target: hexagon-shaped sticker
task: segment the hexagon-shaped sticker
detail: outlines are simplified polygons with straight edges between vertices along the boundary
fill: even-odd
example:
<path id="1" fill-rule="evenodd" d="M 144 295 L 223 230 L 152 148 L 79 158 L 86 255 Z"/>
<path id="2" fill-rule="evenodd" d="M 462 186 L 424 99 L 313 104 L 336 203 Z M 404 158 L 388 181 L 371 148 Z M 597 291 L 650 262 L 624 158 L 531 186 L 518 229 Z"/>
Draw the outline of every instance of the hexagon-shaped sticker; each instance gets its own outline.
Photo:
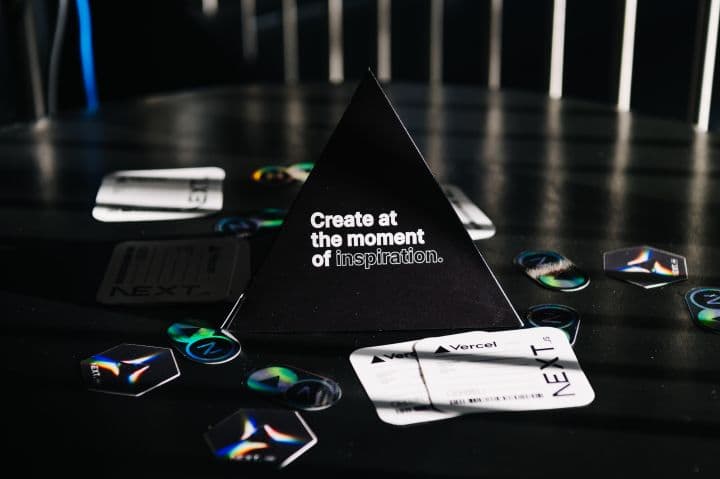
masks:
<path id="1" fill-rule="evenodd" d="M 648 246 L 637 246 L 607 252 L 603 254 L 604 271 L 608 276 L 628 282 L 646 289 L 661 287 L 672 283 L 687 280 L 688 274 L 686 258 L 680 255 Z"/>
<path id="2" fill-rule="evenodd" d="M 180 376 L 180 372 L 172 350 L 168 348 L 133 344 L 121 344 L 84 360 L 80 362 L 82 375 L 89 389 L 102 392 L 130 396 L 140 396 Z"/>
<path id="3" fill-rule="evenodd" d="M 302 418 L 299 413 L 285 410 L 241 409 L 216 425 L 205 434 L 205 438 L 214 455 L 221 459 L 271 465 L 281 468 L 289 464 L 317 443 L 317 438 Z"/>

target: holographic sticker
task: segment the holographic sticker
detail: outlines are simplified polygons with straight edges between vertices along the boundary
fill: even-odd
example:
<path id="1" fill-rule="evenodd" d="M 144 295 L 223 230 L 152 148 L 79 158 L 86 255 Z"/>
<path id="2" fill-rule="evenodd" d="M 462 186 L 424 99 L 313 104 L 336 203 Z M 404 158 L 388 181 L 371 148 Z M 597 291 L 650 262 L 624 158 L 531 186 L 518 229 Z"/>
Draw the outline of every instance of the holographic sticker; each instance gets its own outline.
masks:
<path id="1" fill-rule="evenodd" d="M 297 163 L 287 167 L 287 172 L 291 177 L 300 182 L 305 182 L 307 179 L 314 166 L 314 163 Z"/>
<path id="2" fill-rule="evenodd" d="M 333 381 L 321 378 L 313 379 L 311 378 L 298 381 L 285 391 L 284 397 L 288 404 L 295 408 L 308 411 L 317 411 L 326 409 L 334 405 L 341 397 L 341 390 L 338 384 Z"/>
<path id="3" fill-rule="evenodd" d="M 341 398 L 341 387 L 331 379 L 293 367 L 281 366 L 271 366 L 252 372 L 246 380 L 246 385 L 250 390 L 270 396 L 294 408 L 310 411 L 322 410 L 332 406 Z"/>
<path id="4" fill-rule="evenodd" d="M 526 328 L 539 327 L 554 327 L 559 329 L 565 333 L 571 345 L 575 343 L 579 329 L 580 323 L 580 316 L 575 310 L 567 306 L 556 304 L 545 304 L 533 306 L 529 309 L 526 315 Z"/>
<path id="5" fill-rule="evenodd" d="M 286 215 L 287 211 L 283 209 L 271 208 L 266 208 L 257 212 L 250 214 L 250 220 L 258 224 L 259 228 L 263 229 L 272 228 L 277 228 L 281 226 Z"/>
<path id="6" fill-rule="evenodd" d="M 179 370 L 171 349 L 165 348 L 132 344 L 122 344 L 86 359 L 80 362 L 82 375 L 89 389 L 107 393 L 131 396 L 140 396 L 153 389 L 180 376 Z"/>
<path id="7" fill-rule="evenodd" d="M 189 359 L 204 364 L 220 364 L 228 362 L 236 358 L 241 353 L 241 346 L 238 340 L 228 331 L 202 327 L 190 324 L 180 323 L 174 323 L 168 328 L 167 332 L 175 348 Z"/>
<path id="8" fill-rule="evenodd" d="M 673 253 L 648 246 L 639 246 L 620 249 L 604 253 L 603 257 L 604 271 L 608 276 L 628 282 L 646 289 L 654 288 L 677 282 L 686 280 L 688 276 L 687 264 L 685 257 Z"/>
<path id="9" fill-rule="evenodd" d="M 558 253 L 553 251 L 524 251 L 515 258 L 514 263 L 524 269 L 526 275 L 542 286 L 549 289 L 566 292 L 571 292 L 580 290 L 588 286 L 590 280 L 587 274 L 577 268 L 570 260 Z"/>
<path id="10" fill-rule="evenodd" d="M 254 171 L 251 176 L 252 180 L 258 183 L 270 185 L 282 185 L 292 183 L 297 180 L 289 173 L 287 168 L 283 166 L 265 166 Z"/>
<path id="11" fill-rule="evenodd" d="M 249 218 L 238 216 L 234 216 L 232 217 L 226 217 L 221 219 L 216 223 L 214 228 L 216 232 L 231 234 L 241 237 L 247 237 L 251 236 L 258 231 L 259 226 L 256 222 Z"/>
<path id="12" fill-rule="evenodd" d="M 704 287 L 699 287 L 691 290 L 684 296 L 690 312 L 691 316 L 695 323 L 702 327 L 716 332 L 720 332 L 720 288 Z"/>
<path id="13" fill-rule="evenodd" d="M 273 208 L 267 208 L 262 210 L 247 213 L 241 216 L 235 216 L 222 218 L 216 223 L 214 228 L 216 232 L 230 234 L 240 237 L 249 237 L 262 230 L 273 229 L 280 227 L 287 212 L 286 210 Z"/>
<path id="14" fill-rule="evenodd" d="M 270 394 L 281 394 L 298 381 L 298 374 L 291 369 L 279 366 L 273 366 L 257 370 L 250 374 L 246 382 L 248 388 L 258 392 Z"/>
<path id="15" fill-rule="evenodd" d="M 220 422 L 205 434 L 205 438 L 213 454 L 219 459 L 271 465 L 283 468 L 292 462 L 317 443 L 317 438 L 299 413 L 279 410 L 247 410 L 238 411 Z"/>

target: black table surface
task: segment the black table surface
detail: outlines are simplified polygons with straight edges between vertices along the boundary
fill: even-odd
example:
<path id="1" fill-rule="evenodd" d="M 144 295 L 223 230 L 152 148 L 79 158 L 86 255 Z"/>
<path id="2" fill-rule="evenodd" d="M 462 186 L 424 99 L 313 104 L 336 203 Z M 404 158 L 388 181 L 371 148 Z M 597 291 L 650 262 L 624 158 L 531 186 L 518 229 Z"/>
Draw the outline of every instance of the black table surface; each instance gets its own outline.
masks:
<path id="1" fill-rule="evenodd" d="M 179 358 L 182 377 L 137 399 L 87 392 L 79 374 L 79 360 L 123 342 L 169 346 L 165 330 L 173 320 L 192 318 L 219 324 L 230 303 L 195 306 L 109 307 L 96 303 L 95 294 L 114 244 L 123 240 L 212 236 L 217 217 L 265 207 L 288 208 L 298 187 L 261 187 L 248 179 L 257 166 L 312 161 L 318 156 L 353 92 L 353 85 L 311 86 L 244 86 L 159 96 L 134 102 L 104 105 L 96 115 L 73 114 L 32 125 L 14 125 L 0 130 L 0 237 L 3 406 L 1 418 L 5 458 L 31 472 L 45 468 L 93 476 L 231 476 L 268 475 L 264 470 L 214 460 L 202 436 L 208 428 L 241 407 L 279 407 L 244 390 L 243 377 L 248 368 L 287 363 L 337 379 L 344 397 L 330 410 L 302 413 L 320 442 L 282 472 L 356 475 L 498 475 L 704 473 L 717 477 L 720 465 L 720 337 L 693 325 L 682 297 L 691 287 L 720 285 L 719 209 L 720 173 L 717 136 L 696 134 L 689 125 L 616 112 L 610 108 L 571 100 L 556 101 L 525 93 L 489 93 L 473 88 L 388 85 L 388 93 L 439 181 L 459 185 L 494 221 L 498 235 L 476 243 L 519 312 L 539 303 L 565 303 L 581 312 L 582 323 L 575 351 L 597 395 L 589 407 L 551 411 L 477 414 L 406 428 L 381 423 L 347 359 L 354 348 L 428 336 L 427 332 L 314 335 L 255 335 L 242 338 L 245 358 L 220 366 L 203 366 Z M 219 165 L 227 171 L 223 214 L 185 221 L 101 224 L 90 216 L 101 177 L 115 170 Z M 687 256 L 690 280 L 654 290 L 642 289 L 604 276 L 601 252 L 644 243 Z M 523 249 L 552 249 L 564 254 L 592 275 L 591 286 L 574 294 L 543 290 L 512 266 L 512 258 Z M 259 264 L 272 237 L 253 239 L 253 265 Z"/>

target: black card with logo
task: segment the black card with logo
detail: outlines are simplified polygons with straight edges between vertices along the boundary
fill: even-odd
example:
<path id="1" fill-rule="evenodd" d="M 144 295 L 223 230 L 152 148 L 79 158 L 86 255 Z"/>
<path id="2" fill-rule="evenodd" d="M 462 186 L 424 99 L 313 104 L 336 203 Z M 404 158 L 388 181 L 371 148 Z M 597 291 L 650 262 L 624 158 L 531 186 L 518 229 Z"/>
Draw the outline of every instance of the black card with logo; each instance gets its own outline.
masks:
<path id="1" fill-rule="evenodd" d="M 196 303 L 222 301 L 237 297 L 246 285 L 250 274 L 249 246 L 246 241 L 233 238 L 203 238 L 201 239 L 153 241 L 131 241 L 118 244 L 114 250 L 103 280 L 97 294 L 98 301 L 105 304 Z"/>
<path id="2" fill-rule="evenodd" d="M 290 210 L 274 244 L 258 273 L 252 280 L 239 315 L 232 327 L 235 331 L 280 332 L 408 330 L 466 328 L 507 328 L 521 325 L 517 315 L 488 266 L 474 245 L 413 141 L 373 75 L 369 73 L 357 89 L 347 109 Z"/>

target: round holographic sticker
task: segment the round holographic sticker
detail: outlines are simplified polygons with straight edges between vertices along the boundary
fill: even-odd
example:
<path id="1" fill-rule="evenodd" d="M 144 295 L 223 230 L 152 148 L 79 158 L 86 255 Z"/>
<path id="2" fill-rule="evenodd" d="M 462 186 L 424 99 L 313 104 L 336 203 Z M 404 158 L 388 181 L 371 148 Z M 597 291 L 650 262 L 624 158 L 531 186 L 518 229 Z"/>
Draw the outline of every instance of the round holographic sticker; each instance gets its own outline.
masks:
<path id="1" fill-rule="evenodd" d="M 261 184 L 274 185 L 280 185 L 292 183 L 297 180 L 289 173 L 287 168 L 283 166 L 265 166 L 254 171 L 251 176 L 253 181 Z"/>
<path id="2" fill-rule="evenodd" d="M 589 276 L 578 269 L 570 260 L 558 253 L 553 251 L 524 251 L 515 258 L 514 262 L 525 270 L 526 275 L 541 285 L 549 289 L 567 292 L 571 292 L 580 290 L 586 287 L 590 282 Z"/>
<path id="3" fill-rule="evenodd" d="M 692 319 L 701 327 L 720 333 L 720 288 L 704 287 L 691 289 L 686 295 L 685 298 L 691 314 Z"/>
<path id="4" fill-rule="evenodd" d="M 211 329 L 190 324 L 174 323 L 168 328 L 167 332 L 177 350 L 191 360 L 204 364 L 220 364 L 228 362 L 236 358 L 241 353 L 241 346 L 238 340 L 227 331 Z"/>
<path id="5" fill-rule="evenodd" d="M 265 208 L 249 215 L 251 221 L 256 222 L 261 229 L 273 228 L 277 228 L 281 226 L 287 213 L 287 210 L 275 208 Z"/>
<path id="6" fill-rule="evenodd" d="M 277 228 L 281 226 L 286 215 L 287 211 L 283 209 L 271 208 L 266 208 L 261 210 L 247 213 L 240 216 L 225 217 L 219 220 L 215 225 L 214 230 L 220 233 L 231 234 L 243 238 L 249 237 L 262 230 L 273 229 Z"/>
<path id="7" fill-rule="evenodd" d="M 247 237 L 252 235 L 259 230 L 260 227 L 258 223 L 249 218 L 237 216 L 221 218 L 215 225 L 215 231 L 221 233 L 233 234 L 240 237 Z"/>
<path id="8" fill-rule="evenodd" d="M 527 323 L 526 327 L 552 327 L 557 328 L 563 331 L 572 345 L 575 341 L 579 330 L 580 316 L 575 310 L 567 306 L 556 304 L 544 304 L 530 307 L 525 317 Z"/>
<path id="9" fill-rule="evenodd" d="M 328 379 L 319 378 L 317 379 L 304 379 L 297 382 L 285 391 L 284 398 L 289 405 L 298 409 L 309 411 L 317 411 L 329 408 L 335 404 L 341 397 L 341 390 L 338 384 Z"/>
<path id="10" fill-rule="evenodd" d="M 273 394 L 281 394 L 287 390 L 298 381 L 298 377 L 297 373 L 290 369 L 284 367 L 274 366 L 257 370 L 250 374 L 246 382 L 249 389 L 259 392 Z"/>
<path id="11" fill-rule="evenodd" d="M 705 287 L 701 288 L 695 288 L 689 292 L 688 297 L 691 303 L 703 309 L 716 309 L 720 310 L 720 288 L 710 288 Z"/>

